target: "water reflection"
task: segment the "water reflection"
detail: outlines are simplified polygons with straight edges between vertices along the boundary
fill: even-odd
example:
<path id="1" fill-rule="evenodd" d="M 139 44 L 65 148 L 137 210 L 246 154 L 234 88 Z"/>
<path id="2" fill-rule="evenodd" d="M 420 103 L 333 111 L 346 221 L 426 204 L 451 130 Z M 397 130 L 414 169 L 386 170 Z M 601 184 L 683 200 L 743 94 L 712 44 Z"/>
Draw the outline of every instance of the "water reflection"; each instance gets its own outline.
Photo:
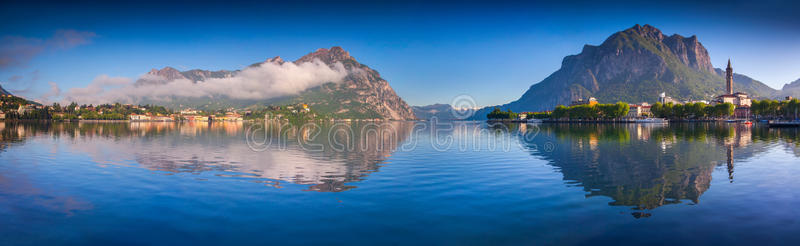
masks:
<path id="1" fill-rule="evenodd" d="M 728 170 L 730 182 L 734 182 L 735 161 L 748 158 L 767 150 L 768 145 L 785 144 L 787 148 L 797 150 L 798 129 L 773 129 L 731 124 L 671 124 L 667 126 L 641 125 L 615 125 L 607 124 L 587 125 L 563 124 L 549 125 L 539 125 L 539 137 L 529 140 L 522 140 L 532 154 L 548 161 L 559 170 L 570 184 L 583 187 L 587 197 L 603 196 L 612 198 L 611 206 L 630 206 L 637 210 L 652 209 L 663 205 L 678 203 L 684 200 L 697 204 L 701 195 L 709 189 L 714 168 L 721 166 Z M 634 212 L 634 217 L 649 216 L 646 212 Z M 550 143 L 555 147 L 545 151 L 540 148 Z"/>
<path id="2" fill-rule="evenodd" d="M 798 129 L 774 129 L 731 124 L 672 124 L 668 126 L 591 124 L 535 125 L 520 124 L 490 125 L 478 123 L 458 123 L 441 131 L 432 128 L 419 131 L 421 125 L 409 122 L 353 123 L 323 123 L 310 126 L 272 122 L 255 124 L 243 122 L 179 123 L 157 122 L 107 123 L 26 123 L 0 122 L 0 152 L 34 138 L 51 138 L 72 151 L 86 154 L 98 165 L 134 166 L 152 170 L 156 173 L 171 175 L 176 174 L 212 175 L 220 177 L 240 178 L 279 188 L 287 182 L 305 185 L 309 191 L 339 192 L 355 188 L 357 183 L 372 173 L 406 142 L 416 143 L 430 136 L 431 146 L 415 146 L 427 150 L 460 152 L 471 151 L 489 156 L 507 150 L 510 144 L 490 140 L 505 139 L 520 143 L 524 150 L 556 167 L 568 184 L 583 187 L 587 197 L 599 196 L 610 197 L 614 206 L 628 206 L 641 210 L 687 201 L 698 203 L 701 195 L 709 189 L 715 168 L 727 169 L 729 182 L 735 182 L 736 161 L 782 146 L 800 158 Z M 452 137 L 451 146 L 441 146 L 439 139 Z"/>
<path id="3" fill-rule="evenodd" d="M 2 149 L 6 145 L 37 137 L 49 137 L 71 142 L 66 146 L 78 152 L 87 153 L 100 165 L 134 165 L 166 174 L 211 174 L 222 177 L 242 178 L 280 188 L 284 182 L 308 185 L 307 190 L 314 191 L 336 192 L 356 188 L 350 183 L 362 180 L 370 173 L 378 170 L 380 164 L 386 160 L 409 135 L 413 124 L 408 122 L 388 122 L 377 124 L 353 123 L 343 124 L 323 123 L 314 128 L 301 125 L 287 125 L 275 122 L 264 125 L 239 122 L 183 123 L 155 122 L 121 123 L 6 123 L 2 129 Z M 263 149 L 254 149 L 244 141 L 247 129 L 261 129 L 259 138 L 275 140 Z M 337 140 L 332 143 L 326 140 L 328 135 Z M 347 132 L 339 129 L 354 129 Z"/>

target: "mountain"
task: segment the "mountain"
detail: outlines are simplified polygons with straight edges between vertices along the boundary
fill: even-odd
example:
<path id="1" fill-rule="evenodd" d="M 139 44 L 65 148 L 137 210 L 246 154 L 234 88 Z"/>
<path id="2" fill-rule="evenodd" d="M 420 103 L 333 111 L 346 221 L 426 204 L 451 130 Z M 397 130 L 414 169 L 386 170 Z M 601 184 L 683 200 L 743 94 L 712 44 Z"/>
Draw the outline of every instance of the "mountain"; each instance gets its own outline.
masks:
<path id="1" fill-rule="evenodd" d="M 498 107 L 515 111 L 535 111 L 550 110 L 559 105 L 568 105 L 571 101 L 588 97 L 595 97 L 602 103 L 613 103 L 619 101 L 634 103 L 643 102 L 656 102 L 661 91 L 676 99 L 712 100 L 716 95 L 724 93 L 724 77 L 719 75 L 712 65 L 707 51 L 696 36 L 686 37 L 676 34 L 667 37 L 658 29 L 649 25 L 636 25 L 630 28 L 613 34 L 598 46 L 585 45 L 581 53 L 563 58 L 562 67 L 540 82 L 533 85 L 517 100 Z M 746 92 L 757 98 L 771 96 L 774 90 L 760 82 L 743 76 L 739 76 L 742 81 L 734 80 L 734 90 Z M 478 110 L 474 118 L 482 119 L 494 106 Z"/>
<path id="2" fill-rule="evenodd" d="M 350 71 L 342 83 L 335 84 L 331 83 L 309 90 L 294 98 L 286 101 L 308 103 L 318 111 L 331 112 L 349 118 L 378 118 L 399 120 L 416 118 L 410 106 L 396 94 L 387 81 L 382 78 L 378 72 L 363 64 L 359 63 L 346 51 L 339 47 L 333 47 L 329 49 L 320 49 L 298 59 L 294 63 L 312 62 L 315 58 L 329 65 L 339 62 L 343 64 L 346 70 Z"/>
<path id="3" fill-rule="evenodd" d="M 292 63 L 299 64 L 318 60 L 331 67 L 337 64 L 342 64 L 348 73 L 340 83 L 328 83 L 307 89 L 296 95 L 259 100 L 247 99 L 233 99 L 225 97 L 201 98 L 173 98 L 167 102 L 152 102 L 174 108 L 189 107 L 211 110 L 222 109 L 231 107 L 238 108 L 268 105 L 282 105 L 300 103 L 308 104 L 313 110 L 319 113 L 331 115 L 338 118 L 377 118 L 397 120 L 416 119 L 410 106 L 397 95 L 386 80 L 382 78 L 378 72 L 359 62 L 346 51 L 340 47 L 333 47 L 329 49 L 321 48 L 298 59 Z M 180 71 L 170 66 L 159 70 L 154 68 L 134 84 L 138 85 L 165 83 L 179 79 L 187 79 L 196 83 L 200 83 L 209 78 L 224 78 L 236 76 L 241 70 L 230 71 L 226 70 L 212 71 L 196 69 L 185 71 Z M 250 65 L 252 67 L 267 63 L 283 64 L 287 62 L 279 57 L 274 57 L 263 62 Z"/>
<path id="4" fill-rule="evenodd" d="M 14 108 L 21 104 L 41 105 L 42 104 L 31 100 L 30 100 L 17 96 L 13 95 L 13 94 L 6 90 L 0 84 L 0 102 L 1 100 L 0 105 L 6 105 L 3 107 L 7 109 L 10 108 Z"/>
<path id="5" fill-rule="evenodd" d="M 12 95 L 11 93 L 2 88 L 2 85 L 0 85 L 0 96 Z"/>
<path id="6" fill-rule="evenodd" d="M 787 96 L 791 96 L 795 98 L 800 98 L 800 79 L 799 79 L 792 82 L 785 84 L 781 90 L 776 93 L 776 97 L 779 99 L 783 99 Z"/>
<path id="7" fill-rule="evenodd" d="M 736 91 L 745 91 L 762 98 L 770 98 L 779 91 L 768 86 L 762 82 L 754 79 L 745 75 L 733 73 L 734 89 Z M 715 68 L 715 73 L 721 77 L 725 77 L 725 69 Z"/>
<path id="8" fill-rule="evenodd" d="M 431 104 L 433 105 L 421 106 L 412 106 L 414 113 L 418 119 L 430 119 L 435 117 L 440 120 L 450 120 L 459 119 L 459 117 L 465 115 L 465 111 L 454 108 L 449 104 Z"/>

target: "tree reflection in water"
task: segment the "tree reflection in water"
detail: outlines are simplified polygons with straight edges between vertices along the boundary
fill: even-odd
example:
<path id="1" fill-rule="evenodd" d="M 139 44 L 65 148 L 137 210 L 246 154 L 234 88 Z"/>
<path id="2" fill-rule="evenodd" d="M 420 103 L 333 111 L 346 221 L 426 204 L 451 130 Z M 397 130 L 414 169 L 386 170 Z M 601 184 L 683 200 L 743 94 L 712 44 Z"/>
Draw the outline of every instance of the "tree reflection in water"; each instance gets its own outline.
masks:
<path id="1" fill-rule="evenodd" d="M 29 123 L 0 122 L 0 156 L 5 149 L 35 137 L 46 137 L 68 142 L 65 146 L 77 152 L 86 153 L 99 165 L 129 165 L 148 169 L 163 174 L 198 174 L 245 179 L 280 188 L 284 182 L 306 185 L 308 191 L 338 192 L 356 188 L 356 183 L 377 170 L 400 146 L 415 134 L 418 123 L 408 122 L 350 123 L 324 123 L 309 127 L 299 124 L 270 123 L 258 125 L 240 122 L 184 123 Z M 735 182 L 735 161 L 746 159 L 781 144 L 800 157 L 798 129 L 779 129 L 731 124 L 671 124 L 667 126 L 648 125 L 580 124 L 547 124 L 537 125 L 517 124 L 495 125 L 460 123 L 441 133 L 459 140 L 479 139 L 473 134 L 489 134 L 494 139 L 509 139 L 522 144 L 524 150 L 542 158 L 561 172 L 568 184 L 583 187 L 587 197 L 598 196 L 611 197 L 613 206 L 629 206 L 641 210 L 687 201 L 698 203 L 702 194 L 710 188 L 713 169 L 720 167 L 727 169 L 729 182 Z M 269 140 L 270 145 L 247 144 L 245 135 L 258 126 L 256 143 Z M 486 148 L 461 148 L 463 143 L 455 143 L 447 151 L 487 151 Z M 648 216 L 643 211 L 633 216 Z M 424 135 L 433 131 L 422 131 Z M 421 136 L 435 138 L 442 136 Z"/>
<path id="2" fill-rule="evenodd" d="M 569 184 L 580 186 L 587 192 L 587 197 L 604 196 L 614 199 L 609 205 L 618 206 L 631 206 L 636 210 L 650 209 L 687 200 L 697 204 L 701 195 L 709 189 L 714 168 L 722 165 L 728 170 L 730 182 L 734 180 L 735 160 L 748 158 L 767 149 L 768 145 L 775 144 L 779 138 L 788 148 L 797 149 L 798 129 L 773 129 L 733 124 L 707 124 L 689 123 L 664 126 L 640 124 L 617 125 L 613 124 L 539 124 L 540 132 L 537 138 L 523 141 L 533 155 L 540 156 L 558 169 Z M 538 147 L 551 142 L 556 147 L 549 151 L 543 151 Z M 635 217 L 648 217 L 646 212 L 634 212 Z"/>
<path id="3" fill-rule="evenodd" d="M 201 122 L 179 123 L 152 122 L 88 123 L 16 123 L 6 122 L 0 130 L 2 138 L 1 148 L 13 143 L 22 144 L 26 138 L 39 137 L 65 138 L 75 143 L 67 146 L 88 154 L 98 163 L 116 165 L 130 165 L 131 159 L 137 166 L 168 174 L 186 173 L 199 174 L 211 174 L 224 177 L 246 178 L 275 187 L 281 187 L 282 182 L 310 185 L 307 190 L 329 192 L 345 191 L 356 187 L 348 183 L 360 181 L 371 172 L 377 171 L 379 167 L 409 135 L 414 124 L 407 122 L 387 122 L 375 124 L 349 123 L 343 127 L 355 129 L 347 134 L 337 133 L 330 135 L 337 140 L 334 144 L 347 144 L 346 148 L 331 145 L 327 138 L 331 131 L 344 126 L 331 123 L 318 124 L 318 128 L 303 127 L 299 124 L 285 125 L 281 131 L 262 132 L 262 137 L 280 140 L 262 150 L 254 152 L 245 141 L 245 133 L 252 123 L 234 122 Z M 308 148 L 322 146 L 320 151 Z M 270 123 L 266 128 L 275 127 L 276 123 Z"/>

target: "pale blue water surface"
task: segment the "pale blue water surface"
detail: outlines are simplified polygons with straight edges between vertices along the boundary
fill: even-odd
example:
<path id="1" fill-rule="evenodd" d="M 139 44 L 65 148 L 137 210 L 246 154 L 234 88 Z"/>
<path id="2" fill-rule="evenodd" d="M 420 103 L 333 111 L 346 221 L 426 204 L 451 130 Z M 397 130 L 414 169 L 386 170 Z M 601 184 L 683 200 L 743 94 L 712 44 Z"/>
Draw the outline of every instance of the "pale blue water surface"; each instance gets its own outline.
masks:
<path id="1" fill-rule="evenodd" d="M 0 123 L 0 245 L 266 245 L 270 244 L 361 245 L 576 245 L 619 244 L 760 245 L 798 244 L 800 240 L 800 131 L 791 128 L 781 129 L 731 124 L 610 125 L 546 125 L 516 124 L 491 126 L 477 122 L 460 122 L 453 125 L 411 122 L 327 123 L 312 125 L 269 123 Z"/>

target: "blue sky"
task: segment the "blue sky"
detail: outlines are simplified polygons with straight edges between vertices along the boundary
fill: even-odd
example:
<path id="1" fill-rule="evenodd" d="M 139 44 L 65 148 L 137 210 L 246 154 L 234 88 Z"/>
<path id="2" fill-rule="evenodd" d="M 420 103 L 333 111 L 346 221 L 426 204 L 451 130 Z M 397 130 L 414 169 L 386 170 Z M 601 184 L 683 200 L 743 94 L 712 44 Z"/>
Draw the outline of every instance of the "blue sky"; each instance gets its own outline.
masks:
<path id="1" fill-rule="evenodd" d="M 480 106 L 501 104 L 517 99 L 529 87 L 558 69 L 564 56 L 579 53 L 584 44 L 598 45 L 611 34 L 638 24 L 651 24 L 667 34 L 696 35 L 708 50 L 715 67 L 723 67 L 728 58 L 732 59 L 735 72 L 750 76 L 778 89 L 786 83 L 800 78 L 800 18 L 798 4 L 778 1 L 742 2 L 729 3 L 718 1 L 700 3 L 676 1 L 646 4 L 633 2 L 598 3 L 594 1 L 568 3 L 504 2 L 344 2 L 240 3 L 184 2 L 162 3 L 145 1 L 102 5 L 75 3 L 2 3 L 0 10 L 0 37 L 4 59 L 0 67 L 0 84 L 10 91 L 34 99 L 52 95 L 50 83 L 56 84 L 62 92 L 75 87 L 85 87 L 98 75 L 135 78 L 151 69 L 171 66 L 180 69 L 236 69 L 277 55 L 291 61 L 319 48 L 341 46 L 362 63 L 376 69 L 410 105 L 444 103 L 461 94 L 471 95 Z"/>

